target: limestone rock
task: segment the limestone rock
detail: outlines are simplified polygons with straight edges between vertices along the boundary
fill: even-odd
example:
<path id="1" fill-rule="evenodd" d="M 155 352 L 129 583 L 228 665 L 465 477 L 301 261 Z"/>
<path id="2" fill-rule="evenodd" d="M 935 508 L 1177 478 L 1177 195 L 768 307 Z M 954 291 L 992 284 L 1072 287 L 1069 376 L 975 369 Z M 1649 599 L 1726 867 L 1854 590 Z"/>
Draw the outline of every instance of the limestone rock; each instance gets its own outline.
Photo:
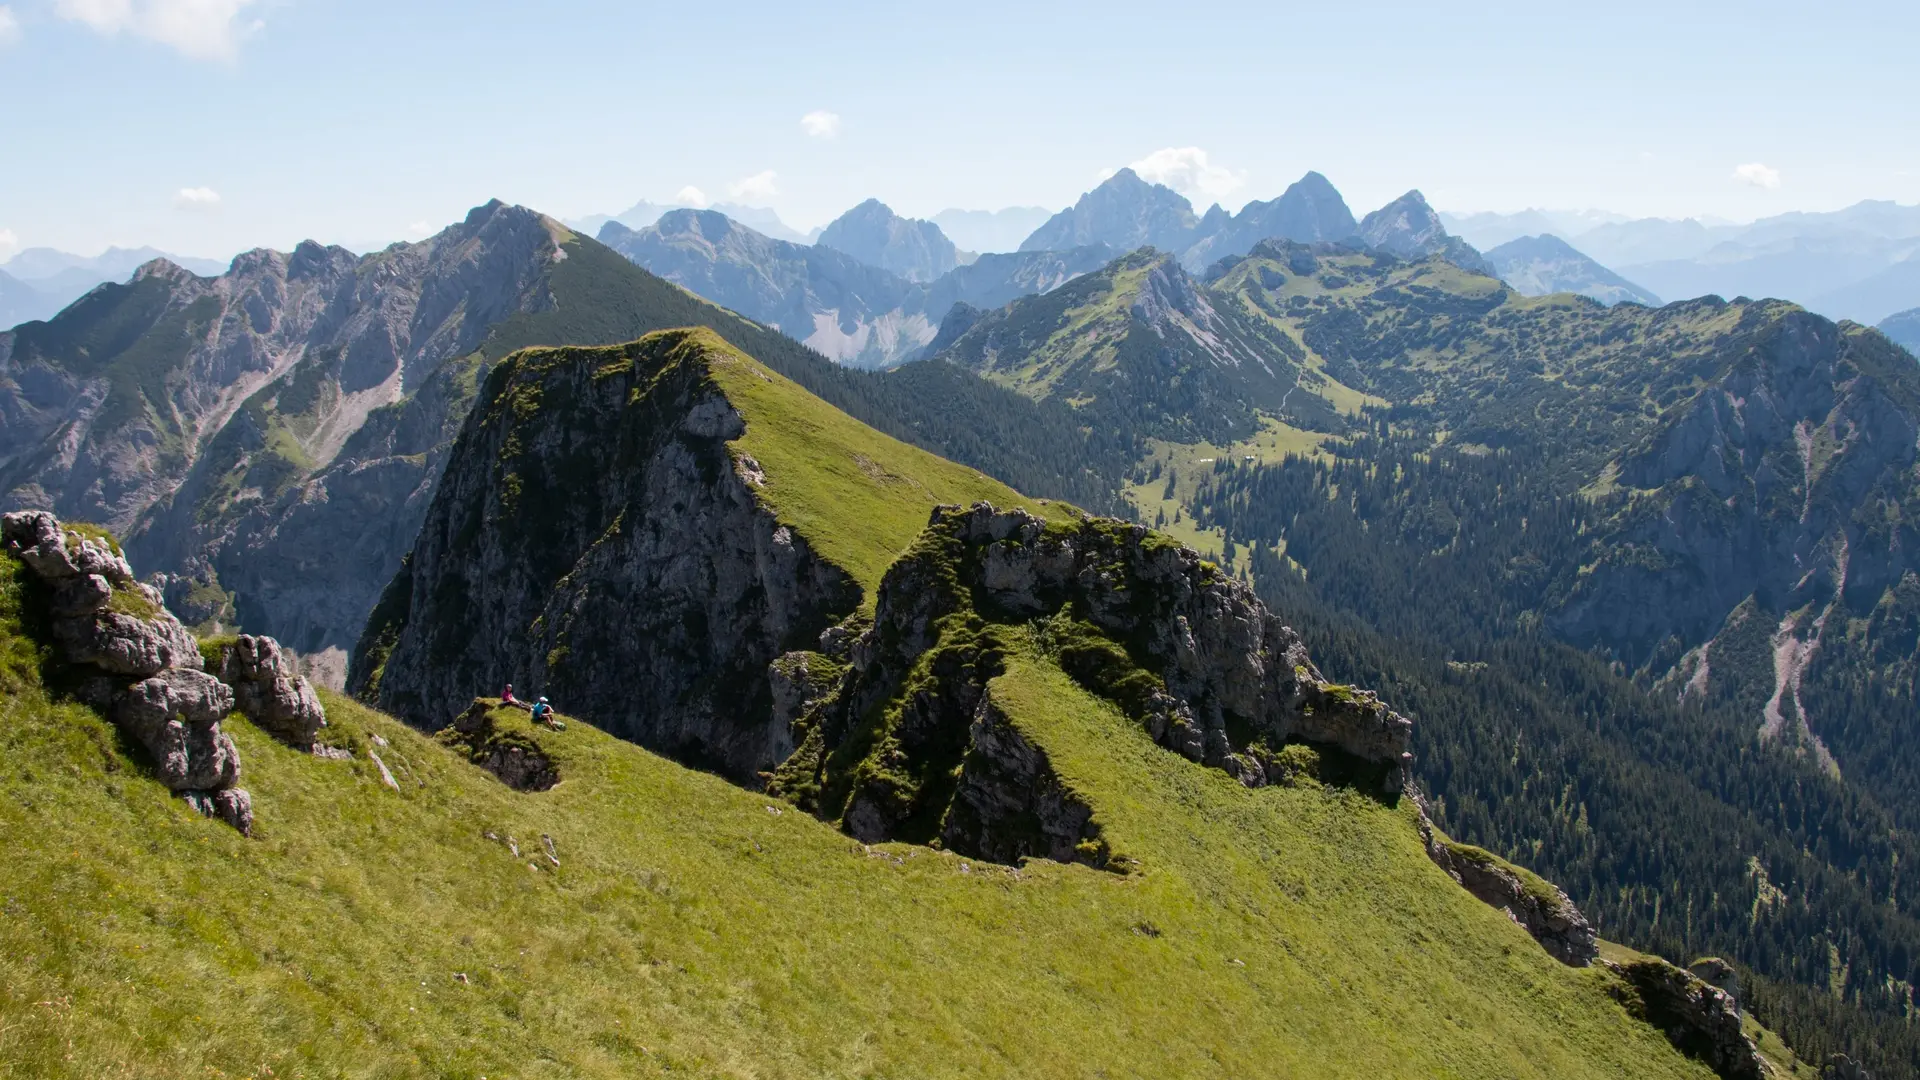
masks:
<path id="1" fill-rule="evenodd" d="M 1633 992 L 1626 1002 L 1638 1015 L 1663 1031 L 1676 1047 L 1706 1064 L 1725 1080 L 1765 1080 L 1770 1071 L 1752 1041 L 1745 1035 L 1739 1011 L 1731 995 L 1684 970 L 1655 957 L 1623 964 L 1603 961 L 1608 968 L 1621 977 Z"/>
<path id="2" fill-rule="evenodd" d="M 105 577 L 97 574 L 76 575 L 59 580 L 54 586 L 51 601 L 52 614 L 58 619 L 75 618 L 91 615 L 107 605 L 112 596 L 112 586 Z"/>
<path id="3" fill-rule="evenodd" d="M 64 659 L 71 663 L 93 665 L 110 673 L 145 678 L 171 668 L 199 669 L 204 666 L 193 634 L 163 609 L 147 619 L 109 610 L 81 618 L 56 620 L 53 628 L 55 640 L 61 645 Z"/>
<path id="4" fill-rule="evenodd" d="M 1111 854 L 1092 818 L 1092 809 L 1059 781 L 1045 753 L 1027 741 L 989 697 L 982 699 L 969 733 L 970 747 L 953 803 L 942 832 L 942 841 L 949 849 L 1010 865 L 1026 857 L 1042 857 L 1062 862 L 1082 862 L 1098 867 L 1106 866 Z"/>
<path id="5" fill-rule="evenodd" d="M 762 504 L 727 442 L 744 432 L 744 420 L 696 363 L 663 366 L 658 338 L 634 344 L 634 371 L 604 377 L 586 365 L 558 365 L 493 379 L 456 446 L 403 577 L 396 580 L 357 649 L 350 684 L 364 690 L 377 669 L 379 707 L 429 731 L 449 725 L 466 701 L 510 682 L 526 697 L 563 690 L 569 712 L 650 749 L 694 760 L 748 784 L 795 748 L 787 722 L 775 720 L 768 665 L 787 652 L 807 648 L 860 605 L 860 587 Z M 524 421 L 494 402 L 536 392 L 544 403 L 538 417 Z M 508 501 L 500 474 L 510 468 L 523 495 Z M 392 642 L 382 667 L 375 651 Z"/>
<path id="6" fill-rule="evenodd" d="M 484 699 L 475 702 L 441 733 L 441 740 L 464 751 L 472 763 L 492 773 L 506 785 L 518 791 L 545 791 L 555 786 L 562 779 L 558 767 L 537 743 L 518 733 L 498 731 L 491 715 L 496 704 Z"/>
<path id="7" fill-rule="evenodd" d="M 1705 957 L 1695 961 L 1687 967 L 1691 973 L 1705 982 L 1722 990 L 1737 1001 L 1740 996 L 1738 973 L 1730 963 L 1719 957 Z"/>
<path id="8" fill-rule="evenodd" d="M 218 819 L 233 827 L 243 835 L 250 835 L 254 821 L 250 794 L 243 789 L 231 788 L 217 791 L 190 791 L 181 793 L 188 804 L 205 816 Z"/>
<path id="9" fill-rule="evenodd" d="M 135 581 L 130 568 L 107 542 L 64 530 L 50 513 L 32 511 L 7 514 L 0 521 L 0 542 L 50 587 L 51 632 L 62 659 L 71 667 L 77 698 L 102 712 L 151 756 L 158 779 L 204 814 L 226 822 L 245 834 L 251 831 L 253 819 L 250 795 L 235 788 L 241 769 L 237 748 L 219 724 L 235 706 L 235 693 L 219 679 L 205 672 L 197 641 L 162 604 L 159 590 Z"/>
<path id="10" fill-rule="evenodd" d="M 131 686 L 116 699 L 110 714 L 118 726 L 150 752 L 160 779 L 174 791 L 225 789 L 237 780 L 240 767 L 239 755 L 230 737 L 220 730 L 219 721 L 233 709 L 233 693 L 225 684 L 201 671 L 173 667 Z"/>
<path id="11" fill-rule="evenodd" d="M 1419 810 L 1419 826 L 1429 857 L 1475 897 L 1497 909 L 1530 934 L 1552 957 L 1572 967 L 1587 967 L 1599 956 L 1596 930 L 1563 890 L 1478 848 L 1451 842 L 1434 827 L 1422 805 Z"/>
<path id="12" fill-rule="evenodd" d="M 1856 1061 L 1841 1052 L 1829 1055 L 1821 1073 L 1821 1080 L 1872 1080 L 1872 1076 Z"/>
<path id="13" fill-rule="evenodd" d="M 311 749 L 319 729 L 325 725 L 325 711 L 308 680 L 296 671 L 292 657 L 272 637 L 241 635 L 223 648 L 214 674 L 233 688 L 236 707 L 259 727 L 296 749 Z"/>

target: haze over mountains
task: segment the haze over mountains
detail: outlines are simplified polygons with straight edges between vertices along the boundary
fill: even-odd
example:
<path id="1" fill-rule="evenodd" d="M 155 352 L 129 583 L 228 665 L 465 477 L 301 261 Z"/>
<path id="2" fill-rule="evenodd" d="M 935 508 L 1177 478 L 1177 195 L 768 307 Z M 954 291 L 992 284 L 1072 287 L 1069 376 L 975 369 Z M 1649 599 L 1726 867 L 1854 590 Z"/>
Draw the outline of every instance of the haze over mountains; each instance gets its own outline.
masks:
<path id="1" fill-rule="evenodd" d="M 98 284 L 110 281 L 125 281 L 138 267 L 156 258 L 163 258 L 203 276 L 221 273 L 227 265 L 216 260 L 171 255 L 152 248 L 110 248 L 98 256 L 84 257 L 48 248 L 27 248 L 0 265 L 0 329 L 52 316 Z"/>
<path id="2" fill-rule="evenodd" d="M 1771 297 L 1791 300 L 1828 316 L 1871 324 L 1920 302 L 1920 207 L 1881 201 L 1865 201 L 1835 212 L 1789 212 L 1742 225 L 1686 219 L 1599 220 L 1595 217 L 1528 210 L 1519 214 L 1441 215 L 1456 231 L 1474 243 L 1504 243 L 1516 233 L 1556 235 L 1614 272 L 1661 296 L 1673 299 L 1705 295 Z"/>

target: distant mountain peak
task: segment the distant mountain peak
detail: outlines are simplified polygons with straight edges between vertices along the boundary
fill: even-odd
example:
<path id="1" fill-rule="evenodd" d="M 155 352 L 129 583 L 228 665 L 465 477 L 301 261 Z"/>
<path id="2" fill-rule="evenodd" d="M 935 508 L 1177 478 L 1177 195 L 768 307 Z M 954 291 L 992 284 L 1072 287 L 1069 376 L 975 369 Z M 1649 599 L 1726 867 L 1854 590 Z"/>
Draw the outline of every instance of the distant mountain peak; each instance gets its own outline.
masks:
<path id="1" fill-rule="evenodd" d="M 957 249 L 934 222 L 901 217 L 877 198 L 869 198 L 830 223 L 819 235 L 816 244 L 843 252 L 872 266 L 888 270 L 914 282 L 932 281 L 960 264 Z"/>
<path id="2" fill-rule="evenodd" d="M 1199 221 L 1188 199 L 1164 185 L 1147 182 L 1130 168 L 1122 168 L 1078 199 L 1074 205 L 1051 218 L 1021 244 L 1021 251 L 1058 251 L 1102 242 L 1122 251 L 1149 245 L 1168 251 L 1182 251 L 1192 243 Z"/>
<path id="3" fill-rule="evenodd" d="M 1360 239 L 1368 246 L 1406 258 L 1416 258 L 1438 255 L 1468 270 L 1497 277 L 1494 267 L 1475 249 L 1464 241 L 1447 233 L 1439 217 L 1418 189 L 1412 189 L 1383 207 L 1367 215 L 1359 224 Z"/>
<path id="4" fill-rule="evenodd" d="M 1560 237 L 1550 234 L 1519 238 L 1491 249 L 1485 256 L 1500 278 L 1521 294 L 1531 296 L 1568 292 L 1587 296 L 1609 305 L 1629 301 L 1656 307 L 1660 305 L 1660 297 L 1619 275 L 1579 251 Z"/>

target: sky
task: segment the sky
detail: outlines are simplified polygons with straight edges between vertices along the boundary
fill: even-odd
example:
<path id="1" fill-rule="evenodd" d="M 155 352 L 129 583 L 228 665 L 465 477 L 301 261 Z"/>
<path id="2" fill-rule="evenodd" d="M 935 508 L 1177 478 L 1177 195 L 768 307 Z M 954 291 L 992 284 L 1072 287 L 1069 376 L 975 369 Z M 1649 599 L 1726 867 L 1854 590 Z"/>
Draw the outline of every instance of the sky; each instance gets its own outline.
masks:
<path id="1" fill-rule="evenodd" d="M 950 207 L 1062 206 L 1123 164 L 1180 189 L 1200 207 L 1274 197 L 1309 168 L 1326 173 L 1359 215 L 1414 187 L 1452 211 L 1599 208 L 1639 216 L 1750 218 L 1791 210 L 1829 210 L 1870 198 L 1920 203 L 1920 116 L 1910 74 L 1920 3 L 1617 0 L 1611 4 L 1107 3 L 508 3 L 469 0 L 0 0 L 0 261 L 24 246 L 50 246 L 90 255 L 112 244 L 215 257 L 312 238 L 362 250 L 435 232 L 495 196 L 565 218 L 619 211 L 639 200 L 736 202 L 773 207 L 792 226 L 818 226 L 870 195 L 919 217 Z"/>

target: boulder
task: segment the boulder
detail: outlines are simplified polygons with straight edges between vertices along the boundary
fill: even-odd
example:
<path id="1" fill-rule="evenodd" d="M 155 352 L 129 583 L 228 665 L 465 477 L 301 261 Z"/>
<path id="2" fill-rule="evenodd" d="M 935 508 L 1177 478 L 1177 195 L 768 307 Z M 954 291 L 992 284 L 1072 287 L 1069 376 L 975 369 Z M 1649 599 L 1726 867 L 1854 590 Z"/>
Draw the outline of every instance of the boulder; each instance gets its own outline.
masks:
<path id="1" fill-rule="evenodd" d="M 251 835 L 253 816 L 250 794 L 242 789 L 231 788 L 217 791 L 183 791 L 183 797 L 188 804 L 205 816 L 223 821 L 244 835 Z"/>
<path id="2" fill-rule="evenodd" d="M 55 620 L 53 627 L 54 637 L 62 649 L 64 659 L 74 664 L 90 664 L 113 674 L 145 678 L 171 668 L 201 669 L 202 661 L 194 635 L 163 609 L 147 619 L 105 609 L 86 617 Z"/>
<path id="3" fill-rule="evenodd" d="M 220 730 L 219 723 L 232 709 L 235 696 L 227 686 L 204 672 L 174 667 L 130 686 L 116 698 L 109 713 L 118 726 L 152 755 L 159 778 L 175 791 L 224 789 L 233 786 L 239 775 L 239 756 L 230 737 Z"/>
<path id="4" fill-rule="evenodd" d="M 1651 957 L 1622 964 L 1604 960 L 1606 967 L 1622 978 L 1632 993 L 1623 995 L 1625 1002 L 1638 1016 L 1662 1030 L 1675 1047 L 1706 1064 L 1725 1080 L 1763 1080 L 1771 1073 L 1754 1044 L 1744 1033 L 1741 1016 L 1732 996 L 1689 972 L 1659 959 Z"/>
<path id="5" fill-rule="evenodd" d="M 237 709 L 264 730 L 296 749 L 311 750 L 319 729 L 325 725 L 325 711 L 308 680 L 297 673 L 291 656 L 272 637 L 241 635 L 223 647 L 213 670 L 219 679 L 232 687 Z"/>
<path id="6" fill-rule="evenodd" d="M 51 611 L 56 619 L 73 619 L 91 615 L 105 607 L 112 598 L 113 587 L 106 577 L 97 574 L 83 574 L 61 579 L 54 585 L 51 600 Z"/>

